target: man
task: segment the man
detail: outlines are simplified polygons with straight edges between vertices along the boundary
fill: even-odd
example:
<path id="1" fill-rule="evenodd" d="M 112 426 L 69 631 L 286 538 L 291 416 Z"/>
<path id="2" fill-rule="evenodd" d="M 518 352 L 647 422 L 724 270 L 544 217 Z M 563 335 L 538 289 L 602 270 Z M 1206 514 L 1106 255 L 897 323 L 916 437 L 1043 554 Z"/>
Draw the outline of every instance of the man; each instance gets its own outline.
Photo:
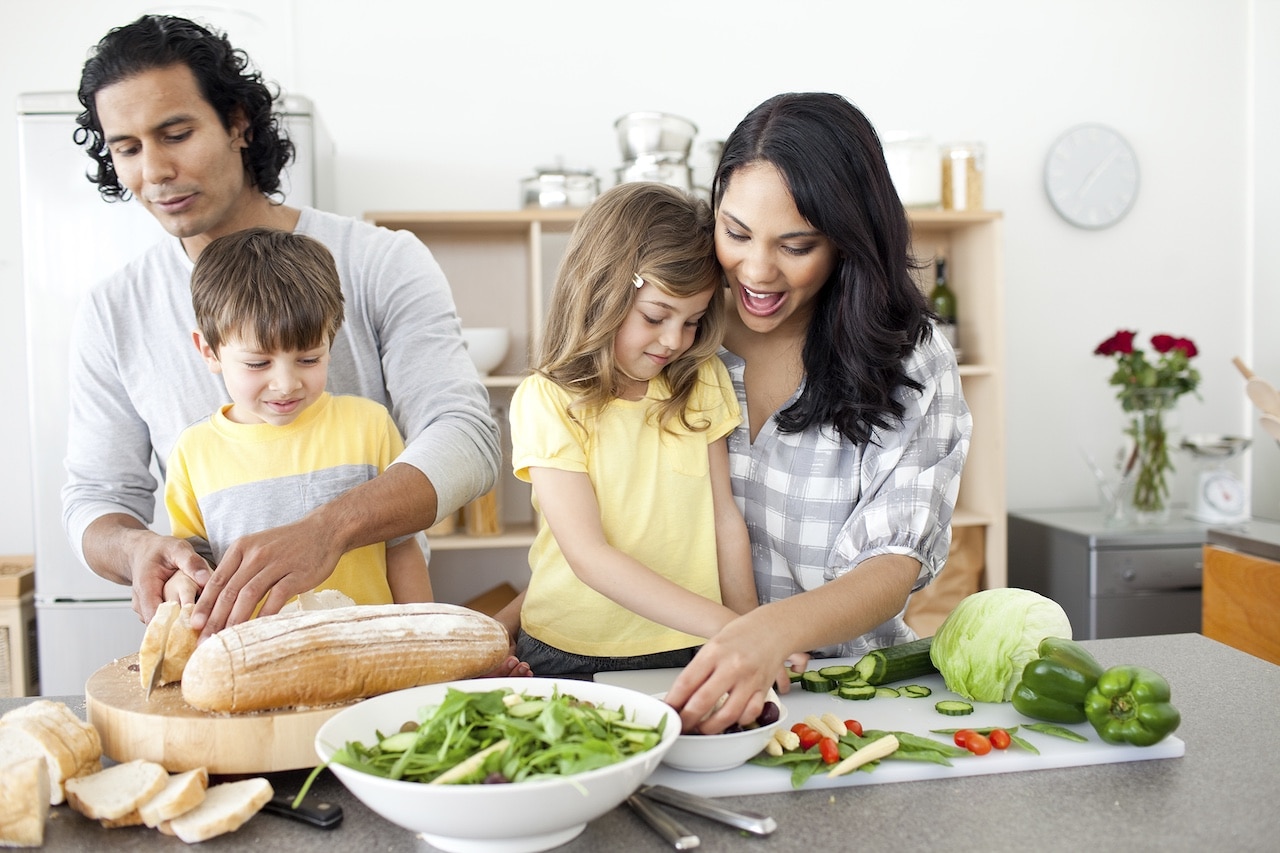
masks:
<path id="1" fill-rule="evenodd" d="M 134 196 L 176 240 L 160 244 L 95 288 L 80 308 L 74 338 L 64 520 L 72 543 L 96 574 L 132 586 L 135 611 L 147 622 L 161 601 L 164 582 L 180 570 L 203 589 L 191 622 L 206 635 L 249 618 L 260 600 L 263 616 L 327 578 L 345 551 L 421 530 L 492 488 L 500 461 L 499 434 L 485 392 L 465 351 L 451 293 L 439 266 L 417 238 L 308 208 L 296 209 L 277 202 L 280 171 L 292 157 L 292 145 L 278 133 L 271 90 L 224 37 L 182 18 L 148 15 L 106 34 L 84 66 L 78 97 L 85 108 L 76 137 L 98 166 L 93 180 L 108 201 Z M 254 225 L 296 231 L 324 242 L 337 259 L 349 319 L 333 344 L 329 391 L 366 396 L 388 406 L 406 439 L 406 450 L 382 475 L 339 496 L 316 494 L 316 508 L 298 522 L 244 537 L 232 545 L 213 572 L 188 542 L 150 532 L 156 482 L 148 468 L 154 456 L 162 471 L 181 429 L 227 402 L 224 389 L 189 345 L 195 322 L 188 286 L 193 263 L 213 239 Z"/>

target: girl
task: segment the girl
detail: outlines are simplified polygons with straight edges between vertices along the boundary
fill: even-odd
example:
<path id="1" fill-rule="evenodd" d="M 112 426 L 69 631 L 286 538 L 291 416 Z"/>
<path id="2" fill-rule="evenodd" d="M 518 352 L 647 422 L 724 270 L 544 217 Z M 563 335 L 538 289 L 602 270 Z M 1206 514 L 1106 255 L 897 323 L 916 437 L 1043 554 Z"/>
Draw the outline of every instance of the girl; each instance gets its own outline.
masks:
<path id="1" fill-rule="evenodd" d="M 708 205 L 674 188 L 654 183 L 624 183 L 601 195 L 577 224 L 557 279 L 535 372 L 517 387 L 510 409 L 515 476 L 530 483 L 541 524 L 529 557 L 532 576 L 521 608 L 515 655 L 540 675 L 679 666 L 689 663 L 702 641 L 757 604 L 746 527 L 730 492 L 726 438 L 740 422 L 740 410 L 723 363 L 716 357 L 725 318 Z"/>

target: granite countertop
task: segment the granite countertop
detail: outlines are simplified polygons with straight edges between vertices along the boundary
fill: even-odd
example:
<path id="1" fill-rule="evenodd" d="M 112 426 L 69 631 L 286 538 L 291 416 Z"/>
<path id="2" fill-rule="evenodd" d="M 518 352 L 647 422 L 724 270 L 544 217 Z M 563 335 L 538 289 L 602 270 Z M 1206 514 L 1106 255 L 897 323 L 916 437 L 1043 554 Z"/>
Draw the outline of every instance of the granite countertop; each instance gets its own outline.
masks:
<path id="1" fill-rule="evenodd" d="M 767 839 L 753 839 L 695 816 L 680 816 L 703 840 L 699 850 L 785 853 L 833 850 L 1078 851 L 1086 849 L 1186 851 L 1272 851 L 1280 828 L 1280 724 L 1280 667 L 1195 634 L 1084 641 L 1104 666 L 1126 663 L 1148 666 L 1167 676 L 1184 721 L 1176 734 L 1187 744 L 1184 757 L 1113 764 L 726 798 L 730 804 L 775 816 L 780 828 Z M 327 832 L 267 814 L 259 814 L 237 832 L 201 843 L 201 851 L 246 850 L 268 853 L 315 849 L 390 853 L 434 850 L 413 834 L 381 819 L 358 802 L 331 775 L 324 773 L 312 792 L 343 806 L 345 821 Z M 54 808 L 46 829 L 45 850 L 189 850 L 183 842 L 143 827 L 107 830 L 62 806 Z M 656 851 L 671 850 L 624 805 L 588 825 L 581 836 L 556 850 L 566 853 L 607 850 Z M 299 786 L 306 772 L 271 775 L 277 791 Z M 84 713 L 83 697 L 53 697 Z M 29 700 L 0 698 L 0 712 Z"/>
<path id="2" fill-rule="evenodd" d="M 1208 545 L 1218 545 L 1261 558 L 1280 562 L 1280 523 L 1259 519 L 1253 519 L 1242 524 L 1208 529 L 1206 541 Z"/>

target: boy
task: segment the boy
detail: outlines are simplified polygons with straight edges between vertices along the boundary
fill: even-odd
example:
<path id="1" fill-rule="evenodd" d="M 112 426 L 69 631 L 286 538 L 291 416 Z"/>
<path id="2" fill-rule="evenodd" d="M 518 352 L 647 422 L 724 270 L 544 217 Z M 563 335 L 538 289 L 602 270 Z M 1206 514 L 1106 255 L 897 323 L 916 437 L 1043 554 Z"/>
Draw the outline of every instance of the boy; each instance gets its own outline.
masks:
<path id="1" fill-rule="evenodd" d="M 232 402 L 188 428 L 179 436 L 167 466 L 165 497 L 175 537 L 186 539 L 215 567 L 230 544 L 246 534 L 289 523 L 381 473 L 405 448 L 400 433 L 385 406 L 364 397 L 331 395 L 325 391 L 331 347 L 343 320 L 343 293 L 333 257 L 320 242 L 300 234 L 266 228 L 251 228 L 216 239 L 203 250 L 192 272 L 191 297 L 198 327 L 191 337 L 211 372 L 220 375 Z M 338 589 L 359 604 L 407 603 L 433 600 L 425 558 L 413 535 L 356 548 L 342 556 L 332 574 L 317 589 Z M 166 598 L 179 598 L 180 584 L 194 597 L 194 582 L 177 572 L 166 587 Z"/>

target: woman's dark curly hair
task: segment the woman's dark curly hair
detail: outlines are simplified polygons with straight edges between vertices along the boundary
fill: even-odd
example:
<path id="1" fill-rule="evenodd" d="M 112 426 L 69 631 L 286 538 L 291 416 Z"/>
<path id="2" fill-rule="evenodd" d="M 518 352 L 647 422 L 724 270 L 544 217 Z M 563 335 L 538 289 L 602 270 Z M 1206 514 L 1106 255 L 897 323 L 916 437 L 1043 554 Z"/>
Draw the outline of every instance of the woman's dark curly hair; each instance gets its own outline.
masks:
<path id="1" fill-rule="evenodd" d="M 108 201 L 128 199 L 128 192 L 118 180 L 96 108 L 96 94 L 106 87 L 149 70 L 183 64 L 190 68 L 206 101 L 214 108 L 225 128 L 230 129 L 235 110 L 241 110 L 248 122 L 246 134 L 249 144 L 242 152 L 245 167 L 255 187 L 267 196 L 280 192 L 280 172 L 294 157 L 294 146 L 284 132 L 272 107 L 278 93 L 266 84 L 243 50 L 233 48 L 225 34 L 212 32 L 185 18 L 145 14 L 133 23 L 114 29 L 102 38 L 83 67 L 78 96 L 86 111 L 77 116 L 78 127 L 73 138 L 97 164 L 97 174 L 88 176 Z"/>
<path id="2" fill-rule="evenodd" d="M 867 443 L 875 429 L 890 429 L 901 419 L 905 407 L 893 396 L 900 386 L 919 391 L 922 385 L 905 374 L 903 361 L 931 332 L 929 305 L 910 273 L 917 263 L 911 255 L 909 221 L 892 182 L 876 132 L 862 112 L 838 94 L 792 93 L 772 97 L 750 112 L 727 138 L 711 189 L 717 209 L 737 169 L 761 162 L 772 164 L 782 175 L 800 214 L 835 245 L 840 258 L 817 298 L 802 351 L 805 382 L 800 398 L 777 416 L 781 430 L 794 433 L 816 425 L 832 425 L 848 442 Z"/>

